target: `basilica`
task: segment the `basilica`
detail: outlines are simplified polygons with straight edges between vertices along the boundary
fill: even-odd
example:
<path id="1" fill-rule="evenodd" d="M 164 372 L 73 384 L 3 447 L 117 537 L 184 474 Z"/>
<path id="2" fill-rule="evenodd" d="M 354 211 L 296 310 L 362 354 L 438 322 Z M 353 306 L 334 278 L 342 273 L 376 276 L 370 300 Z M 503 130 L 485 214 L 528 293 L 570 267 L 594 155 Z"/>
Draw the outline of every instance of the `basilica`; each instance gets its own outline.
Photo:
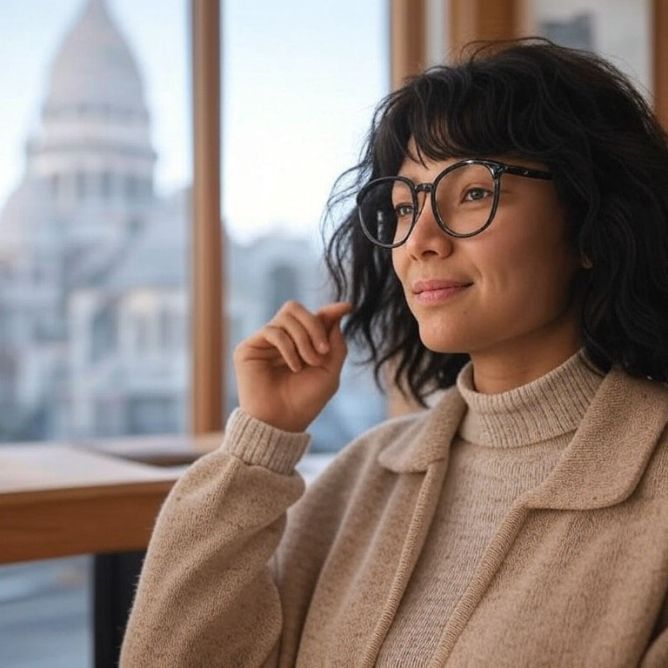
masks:
<path id="1" fill-rule="evenodd" d="M 181 432 L 188 430 L 190 210 L 190 190 L 187 186 L 164 197 L 155 193 L 154 174 L 158 154 L 151 141 L 151 121 L 141 69 L 106 0 L 87 0 L 52 61 L 38 126 L 25 143 L 25 169 L 21 181 L 0 210 L 0 441 L 34 440 Z M 298 299 L 312 309 L 324 301 L 325 278 L 316 251 L 303 239 L 272 233 L 244 246 L 226 238 L 226 300 L 230 347 L 263 324 L 286 299 Z M 382 414 L 382 405 L 369 379 L 351 371 L 342 379 L 342 390 L 321 415 L 322 447 L 335 447 Z M 232 369 L 228 367 L 228 413 L 235 402 Z"/>

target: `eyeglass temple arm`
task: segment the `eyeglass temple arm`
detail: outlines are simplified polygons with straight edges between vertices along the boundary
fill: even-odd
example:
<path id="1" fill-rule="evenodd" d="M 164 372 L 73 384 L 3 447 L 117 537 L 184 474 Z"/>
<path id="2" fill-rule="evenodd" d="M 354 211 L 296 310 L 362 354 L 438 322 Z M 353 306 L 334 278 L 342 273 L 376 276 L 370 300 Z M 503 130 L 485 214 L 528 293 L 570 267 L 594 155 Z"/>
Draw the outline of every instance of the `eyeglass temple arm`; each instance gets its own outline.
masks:
<path id="1" fill-rule="evenodd" d="M 521 176 L 532 178 L 543 179 L 553 179 L 553 173 L 541 170 L 536 170 L 522 167 L 512 166 L 506 166 L 505 171 L 511 174 Z"/>

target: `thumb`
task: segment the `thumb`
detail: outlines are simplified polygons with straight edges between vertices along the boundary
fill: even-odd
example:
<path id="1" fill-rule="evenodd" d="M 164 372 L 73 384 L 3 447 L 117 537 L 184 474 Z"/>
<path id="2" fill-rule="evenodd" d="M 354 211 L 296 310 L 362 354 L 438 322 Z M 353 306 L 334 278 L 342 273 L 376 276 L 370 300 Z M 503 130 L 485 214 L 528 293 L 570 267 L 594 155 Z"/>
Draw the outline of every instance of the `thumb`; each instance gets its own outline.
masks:
<path id="1" fill-rule="evenodd" d="M 317 311 L 317 314 L 323 322 L 325 328 L 328 332 L 336 322 L 340 320 L 342 316 L 354 309 L 352 303 L 348 302 L 333 302 L 335 303 L 328 304 Z"/>

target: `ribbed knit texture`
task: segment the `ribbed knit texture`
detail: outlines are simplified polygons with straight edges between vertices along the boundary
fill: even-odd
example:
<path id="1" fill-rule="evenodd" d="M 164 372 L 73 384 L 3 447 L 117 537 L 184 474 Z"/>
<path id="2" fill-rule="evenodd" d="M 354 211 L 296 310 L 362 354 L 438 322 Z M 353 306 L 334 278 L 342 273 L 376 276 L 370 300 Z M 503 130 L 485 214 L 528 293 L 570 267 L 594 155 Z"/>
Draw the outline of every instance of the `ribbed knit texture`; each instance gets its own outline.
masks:
<path id="1" fill-rule="evenodd" d="M 293 471 L 296 464 L 306 451 L 310 442 L 310 436 L 304 432 L 288 432 L 271 426 L 259 420 L 255 420 L 241 409 L 236 407 L 228 419 L 225 432 L 226 437 L 222 445 L 223 449 L 239 458 L 247 464 L 264 466 L 279 473 L 288 475 Z"/>
<path id="2" fill-rule="evenodd" d="M 502 393 L 484 394 L 474 390 L 472 362 L 463 367 L 457 377 L 457 388 L 467 404 L 467 409 L 451 449 L 449 464 L 438 506 L 423 549 L 394 620 L 378 656 L 377 667 L 419 667 L 434 652 L 444 626 L 460 597 L 466 588 L 485 549 L 514 500 L 523 493 L 541 483 L 555 465 L 571 439 L 603 377 L 588 366 L 582 348 L 558 367 L 532 382 Z"/>

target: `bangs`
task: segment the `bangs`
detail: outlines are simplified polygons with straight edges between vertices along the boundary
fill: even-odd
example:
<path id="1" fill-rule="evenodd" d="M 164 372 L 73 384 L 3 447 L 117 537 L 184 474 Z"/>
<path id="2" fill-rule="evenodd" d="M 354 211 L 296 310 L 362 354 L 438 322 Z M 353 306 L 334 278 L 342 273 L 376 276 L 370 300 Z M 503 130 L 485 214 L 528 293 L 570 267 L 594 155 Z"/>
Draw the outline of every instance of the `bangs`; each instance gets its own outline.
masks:
<path id="1" fill-rule="evenodd" d="M 545 125 L 555 127 L 554 119 L 546 120 L 546 116 L 554 116 L 549 107 L 555 102 L 540 95 L 536 88 L 535 77 L 505 76 L 502 68 L 491 71 L 485 61 L 471 61 L 463 67 L 438 66 L 415 78 L 405 87 L 388 97 L 379 117 L 374 144 L 374 176 L 395 174 L 406 158 L 424 165 L 426 159 L 437 161 L 453 158 L 482 157 L 497 155 L 543 159 L 550 153 L 549 140 L 555 134 L 545 130 Z"/>

